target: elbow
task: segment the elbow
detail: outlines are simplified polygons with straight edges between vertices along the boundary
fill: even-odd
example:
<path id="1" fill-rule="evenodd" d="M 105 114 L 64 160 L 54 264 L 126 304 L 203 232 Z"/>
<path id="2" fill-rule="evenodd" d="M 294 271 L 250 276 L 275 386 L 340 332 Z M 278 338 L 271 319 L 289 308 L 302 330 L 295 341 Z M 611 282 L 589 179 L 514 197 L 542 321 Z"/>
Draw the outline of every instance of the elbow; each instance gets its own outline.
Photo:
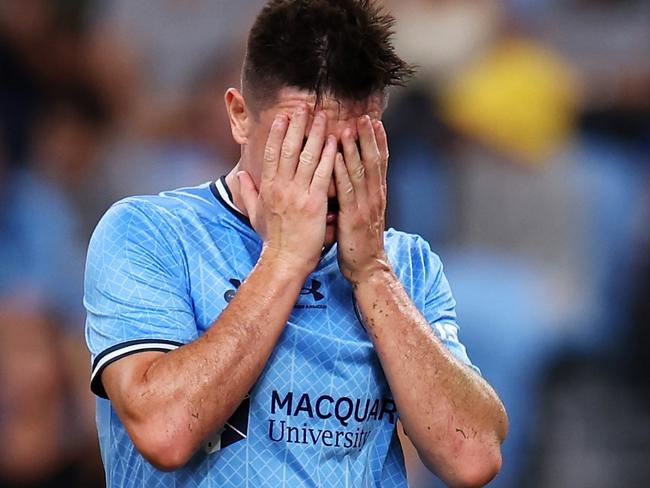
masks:
<path id="1" fill-rule="evenodd" d="M 187 456 L 184 452 L 174 447 L 166 446 L 148 446 L 142 449 L 138 448 L 143 457 L 158 470 L 167 472 L 174 471 L 183 467 L 189 460 L 191 456 Z"/>
<path id="2" fill-rule="evenodd" d="M 195 449 L 193 444 L 182 435 L 174 435 L 170 432 L 168 426 L 161 426 L 158 428 L 150 425 L 129 429 L 131 438 L 138 452 L 151 464 L 157 469 L 163 471 L 173 471 L 183 467 L 187 463 L 194 453 Z"/>
<path id="3" fill-rule="evenodd" d="M 449 481 L 448 485 L 453 488 L 479 488 L 485 486 L 496 477 L 501 468 L 502 460 L 500 449 L 496 448 L 494 452 L 486 453 L 479 459 L 475 458 L 460 466 L 455 471 L 455 476 Z"/>
<path id="4" fill-rule="evenodd" d="M 479 437 L 478 442 L 455 446 L 455 452 L 449 472 L 453 474 L 448 481 L 449 486 L 455 488 L 478 488 L 486 485 L 495 478 L 501 469 L 503 460 L 502 459 L 501 446 L 508 434 L 508 420 L 505 410 L 501 404 L 501 414 L 492 432 Z"/>
<path id="5" fill-rule="evenodd" d="M 502 466 L 502 457 L 499 443 L 489 446 L 477 446 L 454 453 L 446 458 L 446 462 L 441 462 L 439 457 L 438 462 L 432 461 L 433 456 L 421 456 L 422 460 L 427 467 L 444 481 L 446 485 L 452 488 L 478 488 L 486 485 L 496 477 Z"/>

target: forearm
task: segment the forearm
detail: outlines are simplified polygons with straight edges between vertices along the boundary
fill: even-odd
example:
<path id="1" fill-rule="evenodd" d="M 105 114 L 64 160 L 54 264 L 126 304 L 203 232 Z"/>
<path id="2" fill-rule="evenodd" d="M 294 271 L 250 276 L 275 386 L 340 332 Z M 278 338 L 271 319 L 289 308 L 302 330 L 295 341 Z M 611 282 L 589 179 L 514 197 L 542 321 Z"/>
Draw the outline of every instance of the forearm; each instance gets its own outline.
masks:
<path id="1" fill-rule="evenodd" d="M 138 434 L 153 440 L 153 449 L 158 452 L 172 449 L 161 457 L 167 460 L 158 467 L 176 467 L 186 462 L 203 440 L 223 425 L 258 378 L 283 330 L 307 276 L 318 263 L 326 233 L 327 197 L 336 151 L 336 139 L 332 136 L 326 137 L 326 117 L 323 112 L 315 115 L 304 151 L 300 153 L 309 120 L 306 106 L 300 103 L 290 121 L 284 113 L 276 115 L 265 148 L 261 179 L 255 183 L 249 173 L 237 166 L 226 179 L 237 182 L 236 194 L 252 225 L 264 243 L 262 254 L 256 266 L 222 314 L 201 338 L 164 356 L 159 356 L 136 371 L 121 370 L 115 373 L 115 395 L 106 389 L 135 444 L 150 460 L 160 456 L 148 456 Z M 103 377 L 110 373 L 108 365 Z M 321 154 L 318 162 L 312 157 Z"/>
<path id="2" fill-rule="evenodd" d="M 480 473 L 490 473 L 490 469 L 478 469 L 480 474 L 460 473 L 459 466 L 483 466 L 487 462 L 500 463 L 500 444 L 506 436 L 507 420 L 503 406 L 490 386 L 478 375 L 455 358 L 435 336 L 430 326 L 415 306 L 399 281 L 390 269 L 386 268 L 355 284 L 355 297 L 389 383 L 405 429 L 426 464 L 451 486 L 463 486 L 483 483 Z"/>
<path id="3" fill-rule="evenodd" d="M 173 467 L 186 461 L 209 435 L 222 427 L 258 378 L 284 328 L 304 281 L 303 275 L 290 269 L 273 257 L 263 256 L 223 312 L 204 335 L 195 341 L 167 354 L 161 354 L 144 368 L 133 370 L 130 375 L 123 375 L 118 379 L 131 386 L 116 388 L 116 392 L 125 392 L 125 398 L 111 398 L 135 443 L 146 456 L 148 449 L 159 450 L 172 445 L 174 452 L 163 456 L 177 461 L 169 463 Z"/>

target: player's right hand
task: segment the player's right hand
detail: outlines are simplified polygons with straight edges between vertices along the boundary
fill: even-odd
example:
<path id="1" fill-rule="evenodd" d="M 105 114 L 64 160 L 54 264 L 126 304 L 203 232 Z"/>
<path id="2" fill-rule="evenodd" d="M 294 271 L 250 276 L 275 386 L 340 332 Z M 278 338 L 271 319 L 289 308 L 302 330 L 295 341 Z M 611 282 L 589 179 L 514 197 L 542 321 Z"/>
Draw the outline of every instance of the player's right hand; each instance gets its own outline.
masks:
<path id="1" fill-rule="evenodd" d="M 260 184 L 258 189 L 249 173 L 242 171 L 238 173 L 243 203 L 252 225 L 264 241 L 263 255 L 276 260 L 293 270 L 307 275 L 316 267 L 321 253 L 326 231 L 327 191 L 332 177 L 337 148 L 337 139 L 332 135 L 326 136 L 327 120 L 325 113 L 321 111 L 316 112 L 307 140 L 303 147 L 309 119 L 308 107 L 302 104 L 294 112 L 290 122 L 285 114 L 278 114 L 273 123 L 266 143 Z"/>

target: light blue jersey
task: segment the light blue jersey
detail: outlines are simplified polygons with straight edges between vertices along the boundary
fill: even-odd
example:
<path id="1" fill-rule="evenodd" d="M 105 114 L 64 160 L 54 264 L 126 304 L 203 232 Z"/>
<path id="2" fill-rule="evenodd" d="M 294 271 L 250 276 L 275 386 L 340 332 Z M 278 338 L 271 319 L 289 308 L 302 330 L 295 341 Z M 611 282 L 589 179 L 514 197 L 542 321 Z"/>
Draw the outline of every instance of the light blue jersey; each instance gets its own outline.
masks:
<path id="1" fill-rule="evenodd" d="M 128 198 L 114 205 L 101 220 L 91 240 L 87 263 L 84 301 L 88 313 L 86 334 L 93 361 L 91 387 L 97 395 L 97 424 L 108 487 L 290 487 L 406 487 L 405 465 L 396 432 L 397 410 L 377 356 L 356 311 L 351 287 L 339 271 L 335 246 L 328 251 L 306 281 L 284 331 L 258 381 L 223 430 L 214 434 L 183 468 L 173 472 L 159 472 L 138 453 L 102 388 L 101 373 L 109 363 L 141 351 L 170 351 L 199 338 L 213 324 L 258 260 L 262 243 L 244 215 L 237 210 L 223 178 L 215 183 L 143 197 Z M 463 345 L 458 341 L 454 302 L 440 262 L 421 238 L 389 229 L 384 239 L 391 264 L 415 303 L 451 352 L 464 363 L 470 364 Z"/>

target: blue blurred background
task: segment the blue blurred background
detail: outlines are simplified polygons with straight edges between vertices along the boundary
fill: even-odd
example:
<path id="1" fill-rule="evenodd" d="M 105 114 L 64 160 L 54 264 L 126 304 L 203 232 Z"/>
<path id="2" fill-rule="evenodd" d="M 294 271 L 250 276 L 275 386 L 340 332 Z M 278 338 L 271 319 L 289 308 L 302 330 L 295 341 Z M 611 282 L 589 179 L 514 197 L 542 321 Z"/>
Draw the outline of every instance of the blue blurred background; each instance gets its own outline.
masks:
<path id="1" fill-rule="evenodd" d="M 423 235 L 440 254 L 458 303 L 462 339 L 471 357 L 503 399 L 511 419 L 510 435 L 504 446 L 504 469 L 489 487 L 576 488 L 647 488 L 650 484 L 650 381 L 647 374 L 650 316 L 650 1 L 638 0 L 384 0 L 398 18 L 396 44 L 401 55 L 419 66 L 419 74 L 409 88 L 393 92 L 385 118 L 391 151 L 388 212 L 390 225 Z M 95 223 L 112 202 L 129 194 L 148 193 L 210 180 L 228 171 L 238 157 L 225 116 L 222 94 L 228 86 L 237 86 L 245 37 L 262 0 L 0 0 L 0 487 L 103 486 L 103 477 L 94 427 L 93 399 L 88 389 L 89 361 L 83 342 L 82 279 L 86 245 Z M 410 482 L 414 488 L 443 486 L 420 463 L 405 439 Z"/>

